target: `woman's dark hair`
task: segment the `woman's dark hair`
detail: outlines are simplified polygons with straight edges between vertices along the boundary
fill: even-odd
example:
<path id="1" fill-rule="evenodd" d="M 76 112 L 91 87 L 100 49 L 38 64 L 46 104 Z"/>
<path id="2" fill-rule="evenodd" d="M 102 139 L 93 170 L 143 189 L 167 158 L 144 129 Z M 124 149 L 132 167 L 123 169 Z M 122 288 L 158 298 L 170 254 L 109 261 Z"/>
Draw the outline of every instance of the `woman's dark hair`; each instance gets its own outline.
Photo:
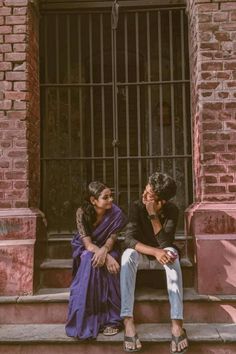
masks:
<path id="1" fill-rule="evenodd" d="M 83 215 L 84 219 L 88 224 L 92 226 L 96 220 L 96 213 L 95 209 L 90 200 L 90 197 L 94 196 L 93 197 L 97 200 L 104 189 L 108 188 L 106 185 L 98 181 L 92 181 L 87 187 L 83 194 L 83 201 L 81 207 L 83 211 Z"/>
<path id="2" fill-rule="evenodd" d="M 177 188 L 175 180 L 167 174 L 155 172 L 150 176 L 148 181 L 157 197 L 161 200 L 165 200 L 167 201 L 175 196 Z"/>

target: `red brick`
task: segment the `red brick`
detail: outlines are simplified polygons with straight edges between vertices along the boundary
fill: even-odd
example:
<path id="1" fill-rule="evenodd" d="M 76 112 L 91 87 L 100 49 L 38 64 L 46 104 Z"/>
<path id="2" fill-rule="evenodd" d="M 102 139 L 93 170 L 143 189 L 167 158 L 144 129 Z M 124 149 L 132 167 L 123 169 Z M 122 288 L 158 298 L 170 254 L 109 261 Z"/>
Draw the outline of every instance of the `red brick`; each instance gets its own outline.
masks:
<path id="1" fill-rule="evenodd" d="M 209 103 L 204 103 L 203 105 L 203 109 L 205 109 L 212 110 L 212 111 L 216 110 L 218 111 L 222 109 L 223 105 L 221 102 L 207 102 Z"/>
<path id="2" fill-rule="evenodd" d="M 13 109 L 18 110 L 26 110 L 27 106 L 27 102 L 23 101 L 15 101 L 14 100 Z"/>
<path id="3" fill-rule="evenodd" d="M 225 175 L 220 177 L 220 182 L 223 183 L 229 183 L 234 181 L 234 176 L 232 175 Z"/>
<path id="4" fill-rule="evenodd" d="M 6 72 L 6 80 L 13 81 L 22 81 L 26 80 L 27 77 L 25 72 Z"/>
<path id="5" fill-rule="evenodd" d="M 204 43 L 200 43 L 200 48 L 206 50 L 206 49 L 213 50 L 219 50 L 220 45 L 219 42 L 208 42 L 210 43 L 205 42 Z"/>
<path id="6" fill-rule="evenodd" d="M 5 35 L 5 39 L 6 43 L 20 43 L 25 41 L 26 39 L 26 35 L 24 34 L 12 34 L 10 35 Z"/>
<path id="7" fill-rule="evenodd" d="M 14 15 L 12 16 L 6 16 L 6 24 L 9 25 L 21 24 L 25 24 L 26 22 L 26 16 L 22 16 L 20 15 L 14 16 Z"/>
<path id="8" fill-rule="evenodd" d="M 203 133 L 203 137 L 204 141 L 213 140 L 213 141 L 218 140 L 218 136 L 216 132 L 212 133 Z"/>
<path id="9" fill-rule="evenodd" d="M 24 169 L 27 167 L 27 161 L 23 160 L 25 161 L 20 161 L 22 160 L 18 161 L 14 161 L 14 166 L 15 168 Z"/>
<path id="10" fill-rule="evenodd" d="M 215 89 L 219 86 L 220 82 L 202 81 L 204 82 L 198 83 L 200 84 L 196 87 L 199 89 L 207 89 L 205 90 Z"/>
<path id="11" fill-rule="evenodd" d="M 236 10 L 236 3 L 235 1 L 233 2 L 229 2 L 223 3 L 222 1 L 221 6 L 221 10 Z"/>
<path id="12" fill-rule="evenodd" d="M 216 183 L 217 183 L 217 178 L 215 176 L 209 175 L 204 177 L 205 181 L 205 183 L 213 183 L 211 184 Z"/>
<path id="13" fill-rule="evenodd" d="M 213 21 L 218 22 L 227 22 L 228 18 L 229 18 L 229 14 L 226 12 L 223 13 L 221 12 L 217 13 L 214 13 L 213 16 Z"/>
<path id="14" fill-rule="evenodd" d="M 15 62 L 15 61 L 17 62 L 26 60 L 26 53 L 17 53 L 13 52 L 15 53 L 5 53 L 5 60 L 7 61 L 11 61 Z"/>
<path id="15" fill-rule="evenodd" d="M 227 70 L 236 70 L 236 61 L 228 62 L 227 60 L 224 64 L 224 69 Z"/>
<path id="16" fill-rule="evenodd" d="M 207 165 L 209 166 L 205 166 L 205 172 L 210 173 L 225 173 L 226 171 L 226 166 L 222 165 Z"/>
<path id="17" fill-rule="evenodd" d="M 210 111 L 204 110 L 202 114 L 202 118 L 204 121 L 207 120 L 211 120 L 211 121 L 216 119 L 216 116 L 215 111 Z"/>
<path id="18" fill-rule="evenodd" d="M 214 34 L 216 39 L 219 41 L 229 41 L 230 39 L 230 34 L 227 32 L 215 32 Z"/>
<path id="19" fill-rule="evenodd" d="M 25 81 L 21 81 L 23 82 L 17 81 L 19 82 L 14 82 L 14 90 L 26 90 L 27 86 L 27 82 Z"/>
<path id="20" fill-rule="evenodd" d="M 223 99 L 228 97 L 229 95 L 229 93 L 227 92 L 218 92 L 218 96 L 219 98 L 223 98 Z"/>
<path id="21" fill-rule="evenodd" d="M 198 11 L 199 12 L 213 12 L 218 10 L 218 4 L 206 3 L 208 4 L 200 4 L 196 6 L 196 8 Z"/>
<path id="22" fill-rule="evenodd" d="M 10 110 L 12 107 L 12 101 L 10 100 L 1 100 L 0 103 L 0 110 Z"/>
<path id="23" fill-rule="evenodd" d="M 203 153 L 202 163 L 203 162 L 211 161 L 211 162 L 215 160 L 216 158 L 216 154 L 210 153 Z"/>
<path id="24" fill-rule="evenodd" d="M 230 185 L 228 186 L 229 192 L 236 192 L 236 185 Z"/>
<path id="25" fill-rule="evenodd" d="M 232 11 L 230 12 L 231 16 L 231 20 L 233 21 L 236 21 L 236 11 Z"/>
<path id="26" fill-rule="evenodd" d="M 30 0 L 5 0 L 5 5 L 8 6 L 17 7 L 26 6 L 28 5 L 28 1 Z"/>
<path id="27" fill-rule="evenodd" d="M 27 29 L 26 25 L 17 25 L 13 26 L 13 33 L 26 33 Z"/>
<path id="28" fill-rule="evenodd" d="M 223 144 L 206 143 L 205 143 L 204 146 L 204 151 L 207 152 L 224 152 L 225 150 L 225 145 Z"/>
<path id="29" fill-rule="evenodd" d="M 214 70 L 212 71 L 222 70 L 223 68 L 223 63 L 221 62 L 209 62 L 205 63 L 202 63 L 201 65 L 201 69 L 204 71 L 209 71 Z"/>
<path id="30" fill-rule="evenodd" d="M 225 186 L 217 185 L 206 185 L 205 188 L 205 193 L 207 194 L 224 193 L 226 192 L 226 188 Z"/>
<path id="31" fill-rule="evenodd" d="M 212 18 L 212 15 L 210 14 L 204 14 L 202 13 L 198 15 L 198 19 L 199 23 L 210 22 L 211 22 Z"/>
<path id="32" fill-rule="evenodd" d="M 12 70 L 12 64 L 8 62 L 0 62 L 0 71 L 8 71 Z"/>
<path id="33" fill-rule="evenodd" d="M 20 8 L 13 8 L 13 15 L 25 15 L 27 12 L 27 8 L 26 7 L 22 7 Z"/>
<path id="34" fill-rule="evenodd" d="M 221 154 L 219 158 L 220 161 L 230 161 L 235 160 L 235 154 L 231 154 L 230 153 L 226 154 Z"/>
<path id="35" fill-rule="evenodd" d="M 228 109 L 236 109 L 236 102 L 229 102 L 227 103 L 226 101 L 225 106 L 225 108 Z"/>
<path id="36" fill-rule="evenodd" d="M 17 181 L 13 183 L 14 188 L 17 189 L 26 189 L 24 188 L 28 187 L 28 181 Z"/>
<path id="37" fill-rule="evenodd" d="M 8 91 L 6 92 L 5 93 L 5 98 L 11 100 L 27 100 L 28 98 L 28 92 L 20 92 L 12 91 Z"/>
<path id="38" fill-rule="evenodd" d="M 12 179 L 16 180 L 17 179 L 22 179 L 24 180 L 26 176 L 25 172 L 15 171 L 9 171 L 11 172 L 7 172 L 6 171 L 5 176 L 7 180 Z"/>
<path id="39" fill-rule="evenodd" d="M 5 15 L 10 15 L 11 13 L 11 8 L 7 7 L 1 7 L 0 5 L 0 15 L 7 16 Z"/>
<path id="40" fill-rule="evenodd" d="M 12 33 L 12 27 L 10 26 L 0 26 L 0 33 L 3 34 L 8 34 Z"/>
<path id="41" fill-rule="evenodd" d="M 219 120 L 224 121 L 230 120 L 232 116 L 233 115 L 229 112 L 225 111 L 221 111 L 220 113 L 219 111 Z"/>
<path id="42" fill-rule="evenodd" d="M 0 181 L 0 189 L 2 190 L 6 190 L 11 188 L 12 186 L 12 182 L 8 181 Z"/>
<path id="43" fill-rule="evenodd" d="M 236 144 L 228 144 L 228 151 L 233 152 L 235 152 L 236 154 Z"/>
<path id="44" fill-rule="evenodd" d="M 228 133 L 223 133 L 219 134 L 219 139 L 224 140 L 230 140 L 231 138 L 230 134 Z"/>
<path id="45" fill-rule="evenodd" d="M 25 150 L 19 151 L 14 150 L 9 152 L 8 153 L 8 157 L 19 158 L 17 157 L 21 158 L 25 158 L 27 156 L 27 152 Z"/>
<path id="46" fill-rule="evenodd" d="M 231 172 L 236 172 L 236 165 L 234 164 L 232 165 L 228 165 L 228 171 Z"/>
<path id="47" fill-rule="evenodd" d="M 203 123 L 203 130 L 211 130 L 216 131 L 222 129 L 222 123 L 220 122 L 214 122 L 210 123 Z"/>
<path id="48" fill-rule="evenodd" d="M 11 52 L 12 50 L 12 46 L 9 44 L 2 44 L 0 47 L 0 53 Z"/>
<path id="49" fill-rule="evenodd" d="M 0 168 L 9 168 L 9 161 L 4 161 L 0 160 Z"/>
<path id="50" fill-rule="evenodd" d="M 14 52 L 25 52 L 26 50 L 26 46 L 27 48 L 26 44 L 22 44 L 24 43 L 20 44 L 19 43 L 17 44 L 13 44 L 13 48 Z"/>
<path id="51" fill-rule="evenodd" d="M 10 201 L 9 201 L 0 201 L 0 208 L 7 208 L 5 209 L 10 208 L 12 207 L 12 205 Z"/>
<path id="52" fill-rule="evenodd" d="M 26 119 L 27 113 L 26 111 L 8 111 L 7 114 L 7 118 L 10 119 Z"/>

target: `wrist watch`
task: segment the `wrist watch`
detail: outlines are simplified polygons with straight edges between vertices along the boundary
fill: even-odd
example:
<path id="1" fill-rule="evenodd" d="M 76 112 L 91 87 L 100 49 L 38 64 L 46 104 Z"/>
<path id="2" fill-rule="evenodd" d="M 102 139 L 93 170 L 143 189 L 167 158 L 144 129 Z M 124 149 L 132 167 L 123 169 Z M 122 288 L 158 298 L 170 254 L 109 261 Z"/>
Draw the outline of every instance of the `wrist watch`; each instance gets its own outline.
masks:
<path id="1" fill-rule="evenodd" d="M 158 215 L 156 214 L 148 214 L 148 218 L 151 220 L 156 219 L 158 219 Z"/>

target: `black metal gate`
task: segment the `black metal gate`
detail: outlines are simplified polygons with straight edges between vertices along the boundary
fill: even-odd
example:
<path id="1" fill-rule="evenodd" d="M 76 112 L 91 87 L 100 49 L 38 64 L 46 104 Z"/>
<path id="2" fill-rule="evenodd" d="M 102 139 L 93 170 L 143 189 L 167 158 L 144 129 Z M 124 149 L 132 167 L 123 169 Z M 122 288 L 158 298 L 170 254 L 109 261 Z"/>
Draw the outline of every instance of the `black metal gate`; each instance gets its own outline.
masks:
<path id="1" fill-rule="evenodd" d="M 67 8 L 64 1 L 63 10 L 44 5 L 41 14 L 40 39 L 42 148 L 41 154 L 42 188 L 41 206 L 47 217 L 49 232 L 65 234 L 72 233 L 75 227 L 75 210 L 79 204 L 82 190 L 86 184 L 92 180 L 102 180 L 114 190 L 116 202 L 128 211 L 130 203 L 140 195 L 150 173 L 156 170 L 164 171 L 176 178 L 179 187 L 176 201 L 181 210 L 179 229 L 183 230 L 183 211 L 192 199 L 191 135 L 187 27 L 185 8 L 180 6 L 164 7 L 151 6 L 121 7 L 118 12 L 116 8 L 110 6 L 102 8 L 85 6 L 71 9 Z"/>

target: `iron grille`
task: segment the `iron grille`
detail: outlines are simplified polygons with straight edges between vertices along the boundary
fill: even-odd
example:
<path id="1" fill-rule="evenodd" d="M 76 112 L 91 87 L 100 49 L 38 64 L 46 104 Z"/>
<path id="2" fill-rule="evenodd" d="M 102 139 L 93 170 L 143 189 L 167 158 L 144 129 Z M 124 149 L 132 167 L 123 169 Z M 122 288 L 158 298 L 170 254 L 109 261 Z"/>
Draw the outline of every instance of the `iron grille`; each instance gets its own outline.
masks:
<path id="1" fill-rule="evenodd" d="M 179 231 L 183 230 L 183 212 L 192 200 L 191 120 L 190 112 L 187 22 L 184 7 L 143 7 L 120 8 L 117 28 L 112 28 L 111 8 L 92 8 L 57 11 L 43 11 L 41 15 L 40 33 L 42 149 L 41 153 L 42 189 L 41 206 L 47 217 L 49 233 L 71 234 L 75 227 L 75 211 L 79 204 L 83 188 L 90 180 L 102 180 L 113 189 L 117 203 L 127 211 L 132 201 L 139 197 L 150 173 L 156 170 L 164 171 L 176 178 L 178 186 L 176 201 L 181 211 L 180 216 Z"/>

